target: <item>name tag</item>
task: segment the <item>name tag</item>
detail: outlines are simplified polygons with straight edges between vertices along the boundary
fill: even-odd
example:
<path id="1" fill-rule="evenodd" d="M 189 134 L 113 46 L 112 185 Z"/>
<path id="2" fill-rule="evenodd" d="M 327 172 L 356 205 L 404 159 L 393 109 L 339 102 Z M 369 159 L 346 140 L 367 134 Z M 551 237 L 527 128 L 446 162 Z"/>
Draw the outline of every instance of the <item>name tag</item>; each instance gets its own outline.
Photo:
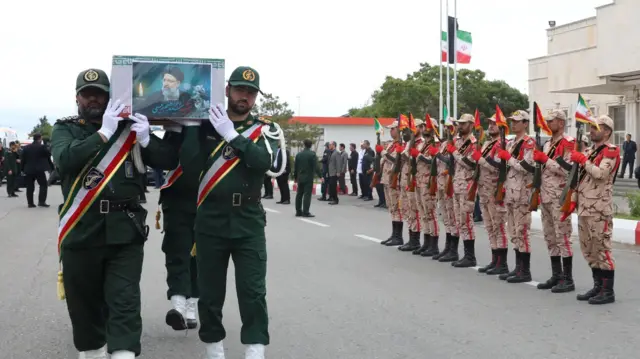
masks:
<path id="1" fill-rule="evenodd" d="M 132 162 L 130 161 L 125 161 L 124 165 L 125 171 L 125 177 L 128 178 L 134 178 L 134 167 Z"/>

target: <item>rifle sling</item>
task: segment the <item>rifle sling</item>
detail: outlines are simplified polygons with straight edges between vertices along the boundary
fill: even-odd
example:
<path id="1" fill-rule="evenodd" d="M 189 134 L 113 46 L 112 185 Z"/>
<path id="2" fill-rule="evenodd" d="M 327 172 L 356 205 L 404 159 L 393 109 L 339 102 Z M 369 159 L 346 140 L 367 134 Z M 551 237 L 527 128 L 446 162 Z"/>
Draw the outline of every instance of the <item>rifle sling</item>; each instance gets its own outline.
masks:
<path id="1" fill-rule="evenodd" d="M 443 162 L 448 165 L 450 165 L 450 158 L 448 158 L 441 153 L 438 153 L 437 158 L 439 160 Z"/>
<path id="2" fill-rule="evenodd" d="M 594 162 L 595 159 L 602 150 L 608 146 L 604 144 L 603 144 L 590 154 L 588 158 L 589 161 Z M 584 166 L 581 166 L 579 176 L 579 183 L 581 183 L 584 178 L 586 174 L 586 170 Z"/>
<path id="3" fill-rule="evenodd" d="M 521 160 L 519 163 L 527 172 L 531 173 L 535 173 L 535 167 L 530 164 L 526 161 L 525 160 Z"/>
<path id="4" fill-rule="evenodd" d="M 490 157 L 485 158 L 485 160 L 492 166 L 496 168 L 498 168 L 500 167 L 500 163 L 492 158 Z"/>
<path id="5" fill-rule="evenodd" d="M 565 161 L 563 157 L 559 157 L 554 160 L 566 171 L 571 171 L 572 165 Z"/>
<path id="6" fill-rule="evenodd" d="M 475 169 L 476 167 L 476 163 L 466 157 L 464 157 L 463 156 L 462 161 L 472 169 Z"/>
<path id="7" fill-rule="evenodd" d="M 423 156 L 419 156 L 418 159 L 422 162 L 428 164 L 426 165 L 430 165 L 432 164 L 432 160 L 431 159 L 427 159 L 427 158 Z"/>
<path id="8" fill-rule="evenodd" d="M 388 153 L 386 153 L 385 156 L 387 160 L 392 161 L 392 162 L 396 160 L 395 157 L 392 156 Z"/>

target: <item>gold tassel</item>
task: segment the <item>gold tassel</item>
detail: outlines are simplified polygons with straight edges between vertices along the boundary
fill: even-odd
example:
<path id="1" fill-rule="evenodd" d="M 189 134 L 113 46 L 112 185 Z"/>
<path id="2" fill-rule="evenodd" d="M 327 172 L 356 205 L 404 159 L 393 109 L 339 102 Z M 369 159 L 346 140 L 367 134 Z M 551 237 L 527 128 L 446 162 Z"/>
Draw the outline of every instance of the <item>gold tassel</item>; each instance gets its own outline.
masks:
<path id="1" fill-rule="evenodd" d="M 160 222 L 161 216 L 161 211 L 159 206 L 157 211 L 155 219 L 156 219 L 155 228 L 158 230 L 162 229 L 161 228 Z"/>
<path id="2" fill-rule="evenodd" d="M 196 257 L 196 245 L 194 242 L 194 244 L 191 251 L 191 255 L 192 257 Z"/>
<path id="3" fill-rule="evenodd" d="M 57 280 L 57 291 L 58 299 L 61 300 L 65 300 L 66 297 L 65 292 L 63 280 L 63 274 L 62 270 L 59 270 Z"/>

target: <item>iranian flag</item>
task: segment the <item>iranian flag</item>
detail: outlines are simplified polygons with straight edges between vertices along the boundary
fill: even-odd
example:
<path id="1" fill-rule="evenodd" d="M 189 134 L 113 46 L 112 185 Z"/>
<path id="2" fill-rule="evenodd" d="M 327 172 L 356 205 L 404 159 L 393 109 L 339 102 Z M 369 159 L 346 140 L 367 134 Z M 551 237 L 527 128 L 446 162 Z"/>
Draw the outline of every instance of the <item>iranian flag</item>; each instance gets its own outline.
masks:
<path id="1" fill-rule="evenodd" d="M 586 104 L 580 93 L 579 95 L 578 102 L 576 108 L 575 117 L 577 121 L 594 126 L 598 131 L 600 130 L 595 118 L 595 117 L 589 108 Z"/>
<path id="2" fill-rule="evenodd" d="M 471 59 L 472 43 L 472 38 L 471 33 L 466 31 L 458 30 L 457 33 L 457 50 L 456 48 L 457 62 L 460 64 L 469 64 Z M 447 32 L 443 31 L 441 33 L 441 44 L 442 44 L 441 59 L 442 63 L 447 61 L 448 44 L 447 40 L 448 36 Z"/>

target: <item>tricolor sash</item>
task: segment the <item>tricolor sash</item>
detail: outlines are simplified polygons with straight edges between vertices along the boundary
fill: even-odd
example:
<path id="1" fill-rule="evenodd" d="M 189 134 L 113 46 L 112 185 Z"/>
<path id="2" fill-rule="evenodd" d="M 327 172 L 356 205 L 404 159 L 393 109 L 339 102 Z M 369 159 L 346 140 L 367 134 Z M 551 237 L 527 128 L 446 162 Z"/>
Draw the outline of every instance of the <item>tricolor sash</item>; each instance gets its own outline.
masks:
<path id="1" fill-rule="evenodd" d="M 168 188 L 176 182 L 179 177 L 183 174 L 183 169 L 180 164 L 178 167 L 168 172 L 165 178 L 165 182 L 161 188 L 160 189 L 161 191 L 167 188 Z"/>
<path id="2" fill-rule="evenodd" d="M 136 133 L 127 126 L 120 133 L 117 138 L 99 151 L 94 157 L 83 169 L 75 180 L 70 190 L 67 198 L 59 214 L 58 239 L 58 253 L 60 253 L 62 243 L 67 236 L 98 197 L 113 176 L 125 160 L 135 141 L 136 137 Z"/>
<path id="3" fill-rule="evenodd" d="M 223 140 L 211 153 L 210 158 L 214 158 L 217 153 L 218 157 L 214 160 L 212 164 L 201 179 L 198 192 L 198 199 L 197 203 L 198 207 L 202 204 L 210 192 L 239 162 L 240 158 L 232 153 L 227 153 L 227 147 L 231 150 L 233 150 L 230 146 L 223 146 L 227 143 Z M 256 123 L 241 133 L 240 135 L 245 137 L 256 143 L 259 138 L 263 124 L 261 123 Z M 221 148 L 224 148 L 223 153 L 219 154 Z"/>

